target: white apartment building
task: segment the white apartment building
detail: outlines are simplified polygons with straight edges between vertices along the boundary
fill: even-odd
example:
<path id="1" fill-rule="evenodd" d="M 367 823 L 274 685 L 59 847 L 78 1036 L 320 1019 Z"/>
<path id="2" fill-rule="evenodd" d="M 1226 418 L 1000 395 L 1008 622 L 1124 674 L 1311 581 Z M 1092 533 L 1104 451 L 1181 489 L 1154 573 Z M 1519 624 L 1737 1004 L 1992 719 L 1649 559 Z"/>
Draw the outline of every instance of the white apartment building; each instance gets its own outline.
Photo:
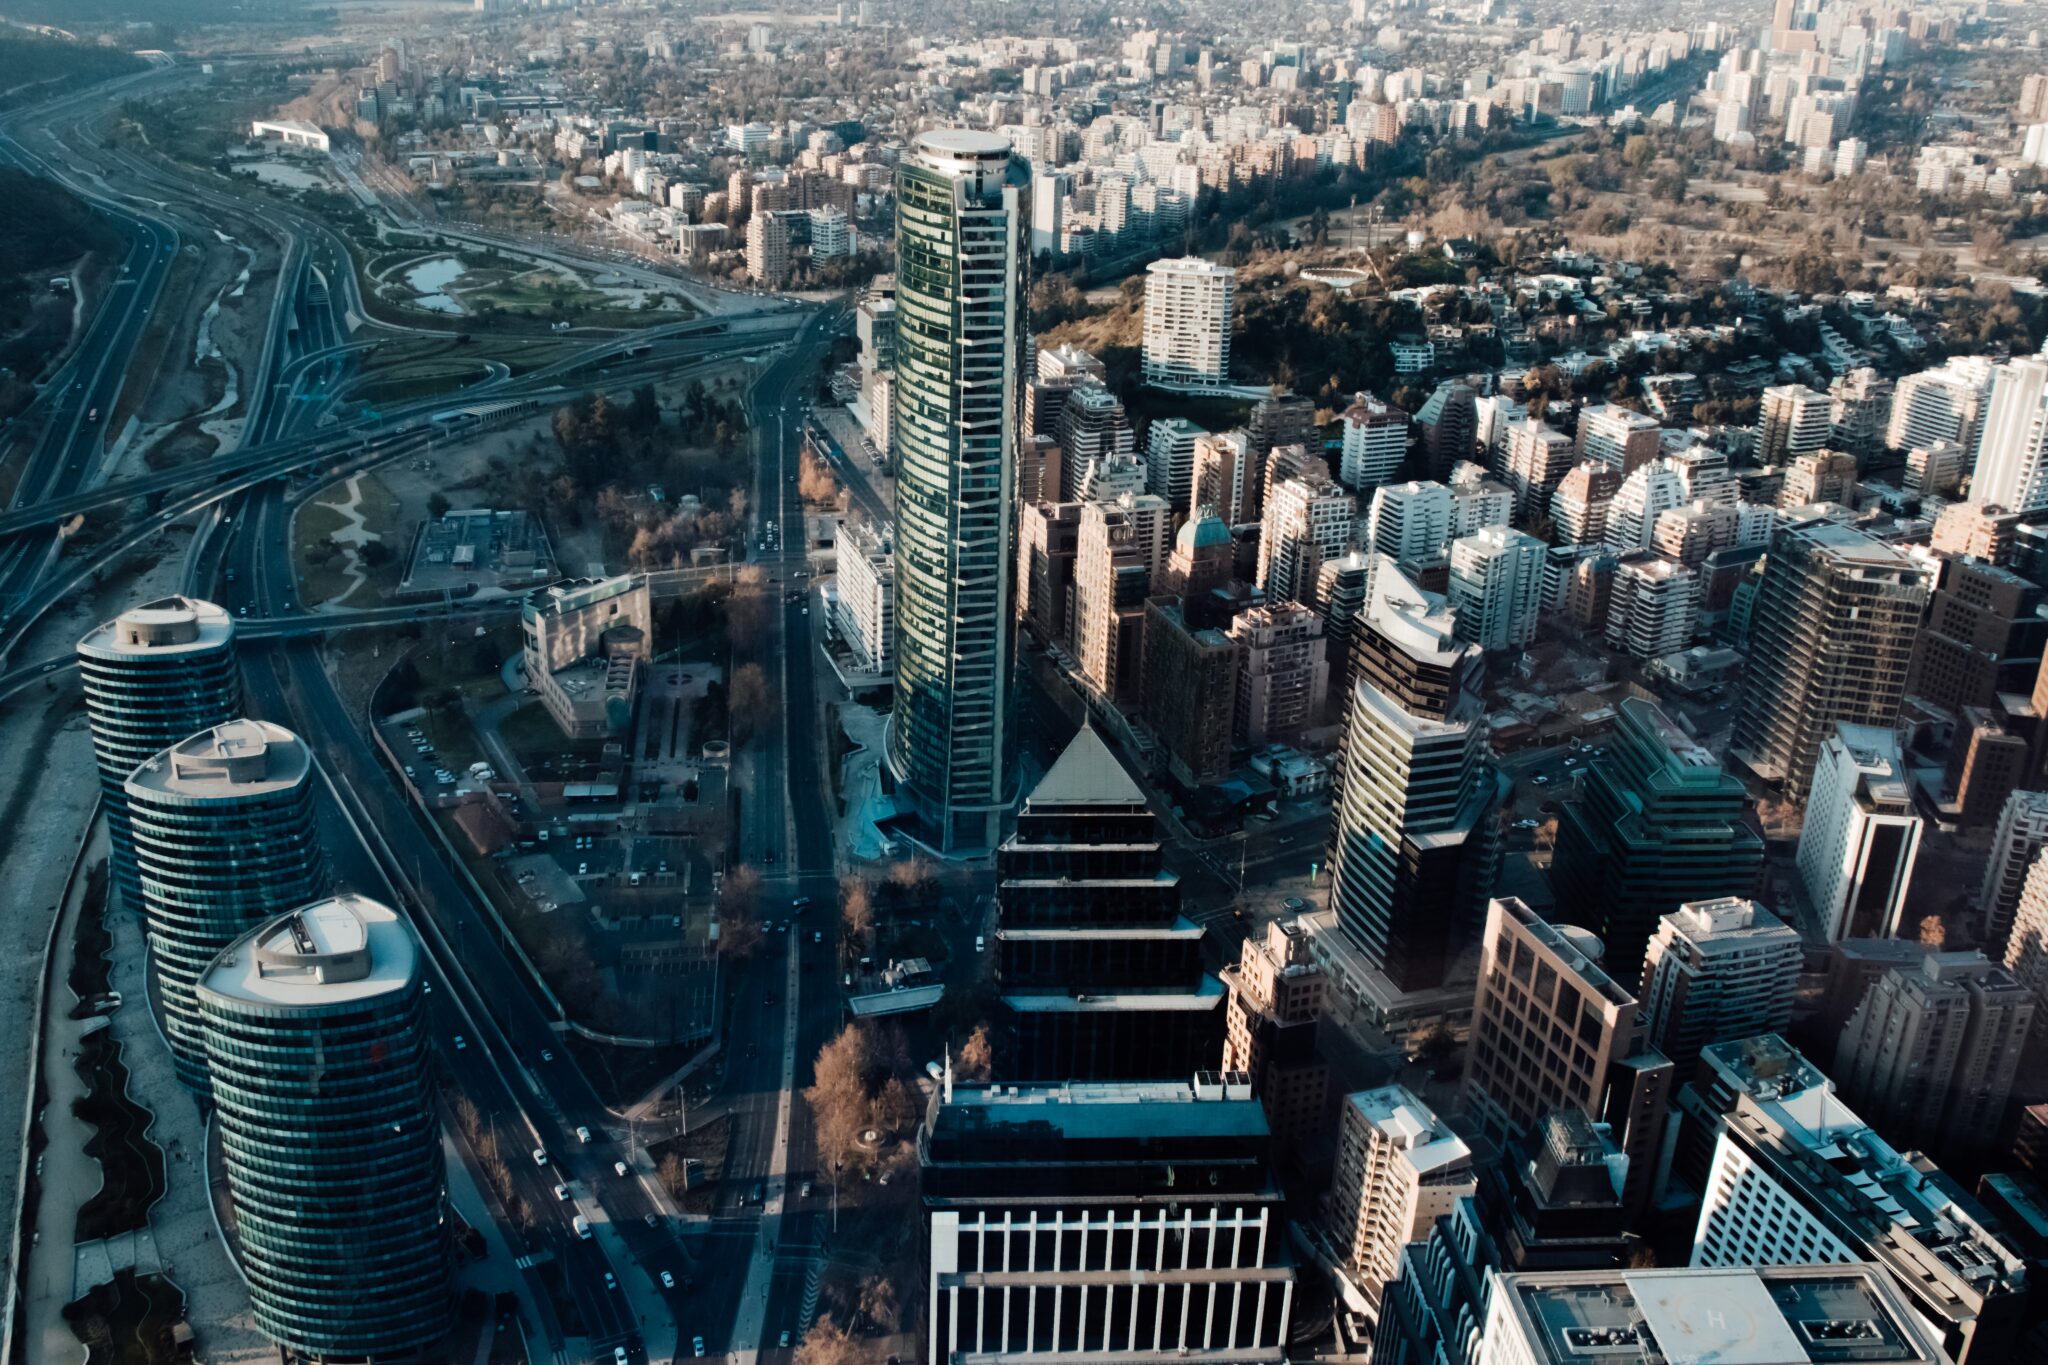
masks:
<path id="1" fill-rule="evenodd" d="M 1648 947 L 1639 997 L 1649 1021 L 1649 1042 L 1673 1061 L 1680 1075 L 1689 1075 L 1702 1049 L 1711 1044 L 1782 1031 L 1789 1027 L 1803 955 L 1802 942 L 1796 931 L 1754 901 L 1740 896 L 1692 902 L 1663 917 Z"/>
<path id="2" fill-rule="evenodd" d="M 1697 577 L 1688 566 L 1656 551 L 1636 551 L 1619 557 L 1614 571 L 1605 636 L 1607 644 L 1643 661 L 1683 651 L 1696 633 Z"/>
<path id="3" fill-rule="evenodd" d="M 1978 504 L 2000 506 L 2012 511 L 2030 510 L 2048 503 L 2048 357 L 2025 357 L 1994 367 L 1977 448 L 1969 499 Z"/>
<path id="4" fill-rule="evenodd" d="M 1678 465 L 1671 460 L 1659 458 L 1640 466 L 1625 477 L 1607 510 L 1604 534 L 1605 545 L 1618 555 L 1647 548 L 1652 544 L 1657 521 L 1664 512 L 1684 506 L 1688 500 L 1686 482 Z"/>
<path id="5" fill-rule="evenodd" d="M 1931 446 L 1938 441 L 1953 441 L 1967 450 L 1974 449 L 1982 408 L 1989 391 L 1992 362 L 1987 356 L 1951 357 L 1943 366 L 1903 377 L 1896 384 L 1891 415 L 1886 428 L 1886 444 L 1895 451 Z"/>
<path id="6" fill-rule="evenodd" d="M 1410 570 L 1441 561 L 1451 536 L 1453 497 L 1447 485 L 1431 481 L 1410 481 L 1399 484 L 1382 485 L 1373 491 L 1361 537 L 1362 546 L 1374 554 L 1386 556 Z"/>
<path id="7" fill-rule="evenodd" d="M 841 522 L 836 551 L 837 610 L 839 631 L 861 671 L 883 675 L 892 668 L 894 655 L 894 577 L 893 548 L 888 534 L 865 522 Z"/>
<path id="8" fill-rule="evenodd" d="M 1343 1101 L 1335 1171 L 1327 1206 L 1333 1238 L 1346 1250 L 1345 1265 L 1364 1294 L 1377 1304 L 1386 1285 L 1398 1275 L 1402 1250 L 1408 1243 L 1426 1239 L 1437 1217 L 1448 1215 L 1459 1200 L 1477 1192 L 1471 1149 L 1420 1098 L 1398 1084 L 1352 1094 Z"/>
<path id="9" fill-rule="evenodd" d="M 1986 862 L 1985 875 L 1977 900 L 1982 918 L 1982 934 L 1988 956 L 2002 956 L 2009 941 L 2021 895 L 2041 850 L 2048 845 L 2048 791 L 2014 790 L 2003 808 Z"/>
<path id="10" fill-rule="evenodd" d="M 1896 935 L 1923 830 L 1923 819 L 1915 813 L 1896 738 L 1889 729 L 1840 722 L 1820 747 L 1796 860 L 1808 897 L 1831 943 L 1850 937 Z"/>
<path id="11" fill-rule="evenodd" d="M 1360 392 L 1342 416 L 1342 445 L 1338 478 L 1361 495 L 1393 480 L 1408 452 L 1409 416 L 1404 410 Z"/>
<path id="12" fill-rule="evenodd" d="M 1447 598 L 1455 613 L 1457 636 L 1490 651 L 1523 647 L 1534 638 L 1539 619 L 1543 589 L 1546 546 L 1542 540 L 1498 524 L 1454 540 L 1450 548 L 1450 573 Z"/>
<path id="13" fill-rule="evenodd" d="M 1655 420 L 1647 415 L 1611 404 L 1596 404 L 1585 407 L 1580 413 L 1574 452 L 1579 460 L 1592 460 L 1625 475 L 1660 454 L 1661 428 Z"/>
<path id="14" fill-rule="evenodd" d="M 1310 600 L 1321 563 L 1342 557 L 1349 548 L 1356 516 L 1356 499 L 1334 482 L 1289 478 L 1272 488 L 1262 523 L 1256 581 L 1270 603 Z"/>
<path id="15" fill-rule="evenodd" d="M 1183 418 L 1169 417 L 1155 420 L 1148 430 L 1146 460 L 1146 491 L 1166 500 L 1175 512 L 1185 515 L 1192 513 L 1197 443 L 1207 433 L 1198 424 Z"/>
<path id="16" fill-rule="evenodd" d="M 1759 462 L 1768 465 L 1788 462 L 1798 456 L 1826 448 L 1833 436 L 1833 405 L 1829 396 L 1803 385 L 1793 384 L 1768 387 L 1762 393 L 1756 454 Z"/>
<path id="17" fill-rule="evenodd" d="M 1155 261 L 1148 267 L 1142 340 L 1142 371 L 1144 383 L 1174 388 L 1215 389 L 1228 384 L 1232 307 L 1235 285 L 1234 269 L 1199 257 Z"/>

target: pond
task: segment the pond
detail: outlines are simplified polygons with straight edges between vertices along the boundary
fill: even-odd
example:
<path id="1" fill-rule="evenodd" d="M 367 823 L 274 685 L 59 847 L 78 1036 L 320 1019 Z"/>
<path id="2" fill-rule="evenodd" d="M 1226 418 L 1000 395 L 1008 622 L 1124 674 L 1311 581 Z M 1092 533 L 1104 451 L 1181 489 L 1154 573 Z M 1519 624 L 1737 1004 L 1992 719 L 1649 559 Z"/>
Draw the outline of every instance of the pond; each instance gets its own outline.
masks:
<path id="1" fill-rule="evenodd" d="M 446 291 L 465 271 L 459 260 L 452 256 L 436 256 L 419 263 L 404 271 L 403 282 L 418 296 L 413 300 L 414 306 L 430 311 L 449 314 L 464 314 L 466 310 L 460 301 Z"/>

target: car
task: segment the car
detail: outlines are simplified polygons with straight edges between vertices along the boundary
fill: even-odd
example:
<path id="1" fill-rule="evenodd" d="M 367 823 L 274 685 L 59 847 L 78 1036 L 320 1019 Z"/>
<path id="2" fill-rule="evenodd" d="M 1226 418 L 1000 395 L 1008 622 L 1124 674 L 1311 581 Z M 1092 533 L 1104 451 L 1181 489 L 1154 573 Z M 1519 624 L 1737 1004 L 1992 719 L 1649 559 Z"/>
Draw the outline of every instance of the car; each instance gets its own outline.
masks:
<path id="1" fill-rule="evenodd" d="M 800 1197 L 805 1198 L 809 1198 L 812 1192 L 813 1186 L 811 1181 L 807 1180 L 802 1183 L 800 1191 Z"/>
<path id="2" fill-rule="evenodd" d="M 790 908 L 793 913 L 800 913 L 812 903 L 812 898 L 808 896 L 800 896 L 793 899 L 790 903 Z"/>
<path id="3" fill-rule="evenodd" d="M 985 936 L 981 935 L 977 935 L 975 941 L 975 950 L 977 953 L 984 952 L 986 947 Z"/>
<path id="4" fill-rule="evenodd" d="M 791 1334 L 789 1330 L 785 1329 L 780 1332 L 779 1341 L 779 1348 L 785 1350 L 789 1348 L 791 1341 Z"/>
<path id="5" fill-rule="evenodd" d="M 558 1183 L 553 1186 L 553 1193 L 558 1202 L 567 1202 L 570 1197 L 570 1192 L 566 1183 Z"/>
<path id="6" fill-rule="evenodd" d="M 757 1181 L 751 1192 L 751 1202 L 759 1204 L 765 1201 L 765 1183 Z"/>
<path id="7" fill-rule="evenodd" d="M 1551 779 L 1548 775 L 1538 774 L 1531 781 L 1537 786 L 1548 785 Z"/>
<path id="8" fill-rule="evenodd" d="M 465 1050 L 467 1046 L 466 1040 L 462 1034 L 457 1034 L 453 1036 L 453 1045 L 457 1051 Z"/>
<path id="9" fill-rule="evenodd" d="M 629 1359 L 628 1353 L 624 1346 L 615 1346 L 613 1359 L 615 1365 L 628 1365 Z"/>
<path id="10" fill-rule="evenodd" d="M 541 1061 L 545 1063 L 553 1061 L 554 1056 L 551 1050 L 543 1049 L 540 1054 Z"/>
<path id="11" fill-rule="evenodd" d="M 543 1167 L 547 1166 L 549 1158 L 544 1148 L 536 1147 L 531 1154 L 537 1167 Z"/>
<path id="12" fill-rule="evenodd" d="M 630 1176 L 630 1169 L 624 1161 L 614 1161 L 614 1170 L 616 1175 L 621 1178 L 626 1178 Z"/>
<path id="13" fill-rule="evenodd" d="M 693 1357 L 702 1358 L 705 1354 L 705 1342 L 703 1336 L 694 1336 L 691 1341 Z"/>
<path id="14" fill-rule="evenodd" d="M 613 1272 L 607 1270 L 604 1274 L 605 1286 L 607 1290 L 616 1291 L 618 1288 L 617 1280 Z"/>
<path id="15" fill-rule="evenodd" d="M 589 871 L 589 865 L 587 861 L 579 862 L 578 871 L 578 876 L 588 875 Z"/>
<path id="16" fill-rule="evenodd" d="M 940 1061 L 934 1060 L 927 1062 L 925 1070 L 934 1082 L 943 1081 L 944 1069 Z"/>
<path id="17" fill-rule="evenodd" d="M 579 1142 L 587 1145 L 591 1140 L 591 1132 L 587 1126 L 578 1126 L 575 1131 Z"/>
<path id="18" fill-rule="evenodd" d="M 813 931 L 813 940 L 814 944 L 822 944 L 822 931 Z"/>
<path id="19" fill-rule="evenodd" d="M 659 1277 L 664 1289 L 673 1290 L 676 1286 L 676 1281 L 671 1271 L 662 1270 Z"/>

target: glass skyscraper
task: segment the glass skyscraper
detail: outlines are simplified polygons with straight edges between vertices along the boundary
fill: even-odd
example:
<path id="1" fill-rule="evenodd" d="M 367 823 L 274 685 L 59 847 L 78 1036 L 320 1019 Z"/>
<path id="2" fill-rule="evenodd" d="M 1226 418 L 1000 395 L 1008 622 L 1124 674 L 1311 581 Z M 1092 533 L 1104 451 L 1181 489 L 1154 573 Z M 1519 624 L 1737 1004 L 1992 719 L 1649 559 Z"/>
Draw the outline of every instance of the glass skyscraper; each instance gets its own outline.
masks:
<path id="1" fill-rule="evenodd" d="M 166 1034 L 179 1078 L 196 1089 L 206 1088 L 204 1039 L 193 998 L 193 985 L 223 948 L 268 919 L 319 898 L 327 889 L 324 862 L 315 834 L 311 756 L 307 746 L 288 730 L 270 723 L 241 718 L 200 732 L 143 762 L 124 785 L 145 919 Z"/>
<path id="2" fill-rule="evenodd" d="M 942 850 L 988 848 L 996 843 L 1006 796 L 1005 746 L 1012 649 L 1013 504 L 1024 314 L 1021 273 L 1026 228 L 1026 168 L 999 134 L 964 130 L 926 132 L 899 168 L 895 440 L 897 459 L 895 708 L 888 738 L 888 761 L 931 839 Z"/>

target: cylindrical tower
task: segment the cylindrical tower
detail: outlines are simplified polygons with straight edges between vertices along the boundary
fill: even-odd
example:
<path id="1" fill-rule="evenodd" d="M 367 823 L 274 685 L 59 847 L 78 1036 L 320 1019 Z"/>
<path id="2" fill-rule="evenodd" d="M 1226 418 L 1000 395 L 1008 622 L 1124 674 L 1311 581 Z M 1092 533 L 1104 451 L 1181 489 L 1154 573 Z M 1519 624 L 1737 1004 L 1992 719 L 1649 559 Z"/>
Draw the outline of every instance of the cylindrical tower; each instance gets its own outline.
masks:
<path id="1" fill-rule="evenodd" d="M 241 1256 L 258 1326 L 289 1352 L 311 1359 L 390 1359 L 430 1352 L 450 1329 L 454 1297 L 444 1202 L 444 1166 L 429 1077 L 419 949 L 410 928 L 388 906 L 357 896 L 341 896 L 279 916 L 233 942 L 210 966 L 196 987 Z"/>
<path id="2" fill-rule="evenodd" d="M 193 998 L 193 985 L 221 951 L 247 931 L 285 911 L 319 899 L 327 889 L 325 868 L 315 831 L 311 755 L 306 745 L 282 726 L 241 718 L 200 732 L 146 760 L 132 773 L 124 788 L 159 1001 L 179 1078 L 197 1090 L 206 1088 L 205 1044 Z"/>
<path id="3" fill-rule="evenodd" d="M 941 130 L 925 133 L 899 167 L 895 440 L 899 469 L 895 550 L 896 621 L 895 704 L 887 758 L 940 848 L 992 848 L 1006 799 L 1005 757 L 1013 607 L 1013 511 L 1023 326 L 1022 277 L 1025 176 L 1006 139 L 988 132 Z"/>
<path id="4" fill-rule="evenodd" d="M 140 901 L 125 801 L 124 783 L 139 764 L 189 736 L 234 718 L 241 713 L 241 680 L 235 652 L 233 620 L 224 609 L 210 602 L 172 596 L 134 607 L 86 635 L 76 647 L 108 819 L 113 883 L 132 906 Z"/>

